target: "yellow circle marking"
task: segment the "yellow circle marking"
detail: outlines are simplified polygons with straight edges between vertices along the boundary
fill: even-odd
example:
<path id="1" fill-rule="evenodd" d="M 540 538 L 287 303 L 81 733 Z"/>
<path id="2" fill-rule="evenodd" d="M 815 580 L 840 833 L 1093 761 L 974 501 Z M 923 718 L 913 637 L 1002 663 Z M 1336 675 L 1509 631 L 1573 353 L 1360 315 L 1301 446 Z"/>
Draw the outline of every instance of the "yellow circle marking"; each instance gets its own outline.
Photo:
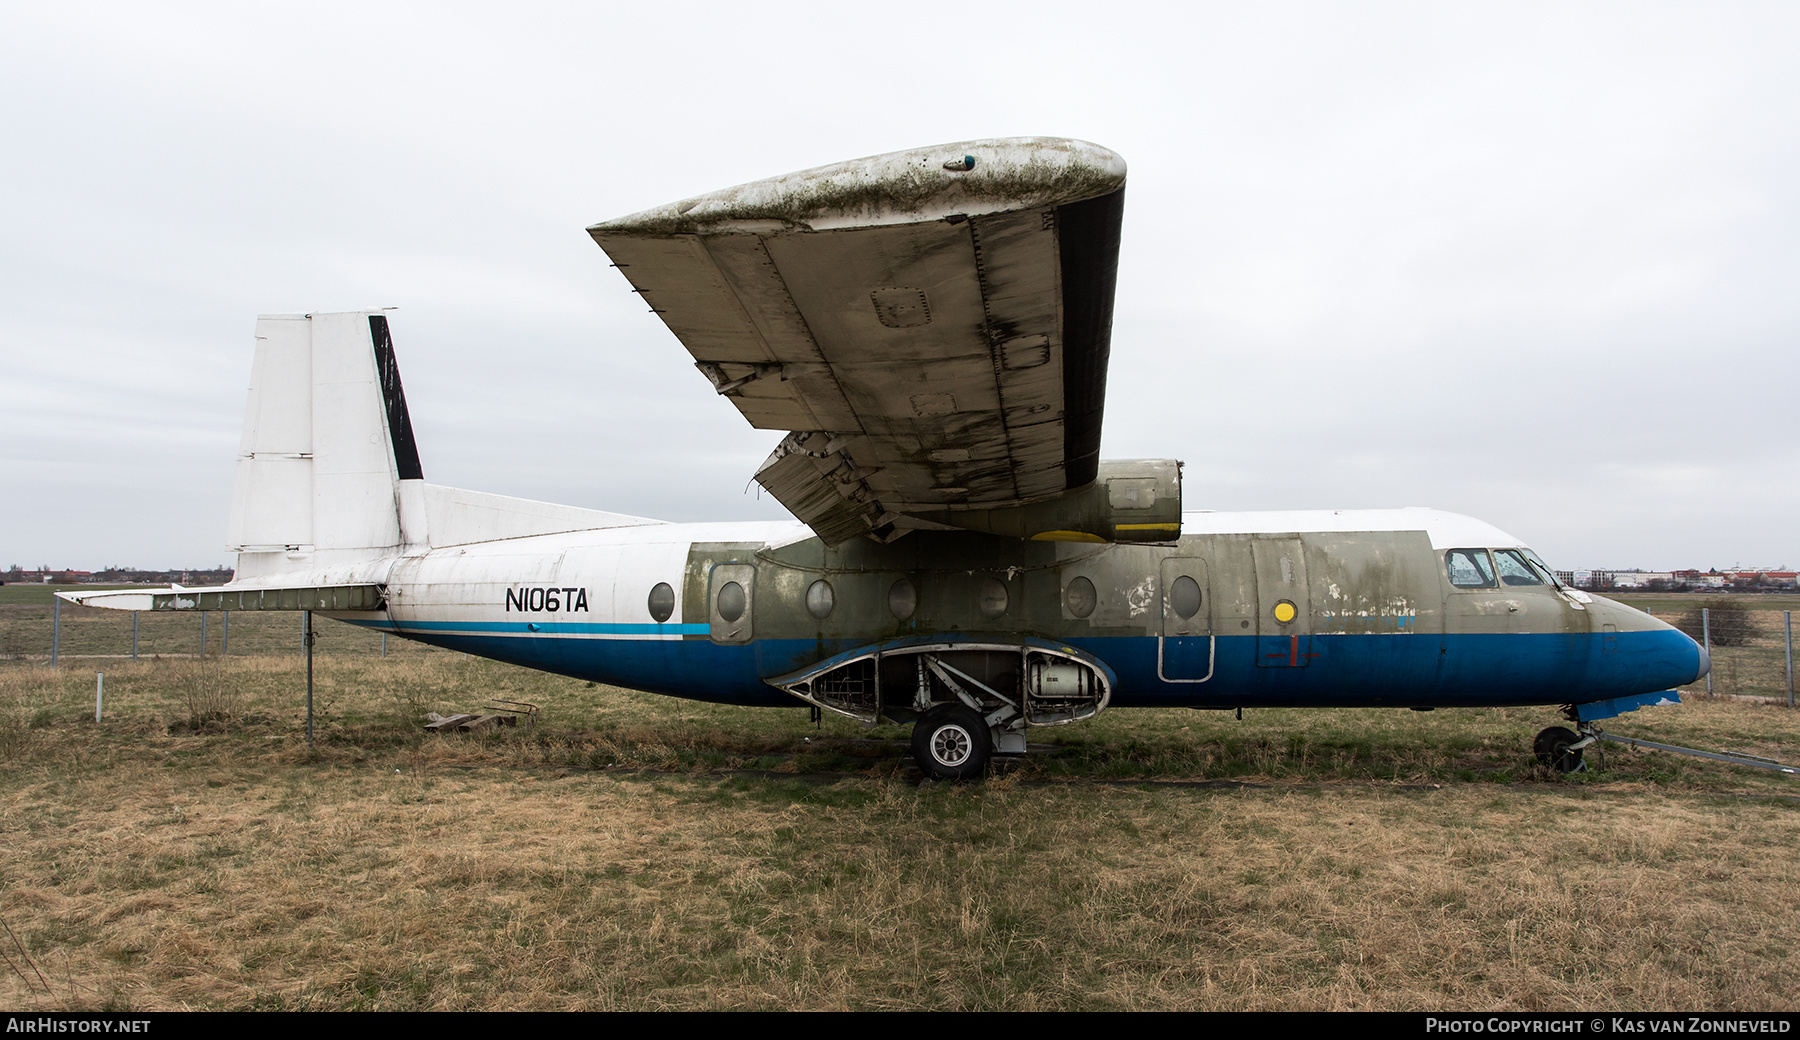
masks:
<path id="1" fill-rule="evenodd" d="M 1293 603 L 1286 600 L 1281 600 L 1273 607 L 1273 616 L 1279 623 L 1284 624 L 1292 622 L 1297 615 L 1297 610 Z"/>

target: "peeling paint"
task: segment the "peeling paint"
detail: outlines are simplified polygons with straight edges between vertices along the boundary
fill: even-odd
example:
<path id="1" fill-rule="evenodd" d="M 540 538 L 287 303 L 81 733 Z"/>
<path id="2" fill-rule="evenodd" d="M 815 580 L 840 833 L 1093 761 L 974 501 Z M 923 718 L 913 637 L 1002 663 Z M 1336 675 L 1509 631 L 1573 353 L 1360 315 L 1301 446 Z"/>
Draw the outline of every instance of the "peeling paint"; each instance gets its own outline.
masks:
<path id="1" fill-rule="evenodd" d="M 956 143 L 868 157 L 743 184 L 590 226 L 593 237 L 693 234 L 770 233 L 777 230 L 812 231 L 901 223 L 1062 205 L 1108 194 L 1124 186 L 1125 161 L 1107 148 L 1085 142 L 1053 138 L 1009 138 Z M 979 160 L 971 171 L 946 171 L 943 166 L 945 156 L 967 154 Z"/>
<path id="2" fill-rule="evenodd" d="M 1126 597 L 1130 616 L 1135 617 L 1148 613 L 1156 598 L 1154 577 L 1147 577 L 1145 580 L 1127 590 Z"/>

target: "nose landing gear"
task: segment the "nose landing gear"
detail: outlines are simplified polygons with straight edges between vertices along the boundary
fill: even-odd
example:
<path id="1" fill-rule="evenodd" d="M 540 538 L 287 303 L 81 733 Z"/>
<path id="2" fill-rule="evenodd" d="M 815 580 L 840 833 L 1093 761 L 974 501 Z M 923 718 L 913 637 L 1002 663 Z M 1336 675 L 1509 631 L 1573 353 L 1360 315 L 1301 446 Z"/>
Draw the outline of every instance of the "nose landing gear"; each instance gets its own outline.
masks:
<path id="1" fill-rule="evenodd" d="M 1534 742 L 1534 751 L 1539 761 L 1559 773 L 1566 774 L 1584 769 L 1583 751 L 1590 746 L 1605 741 L 1652 750 L 1663 751 L 1737 765 L 1766 769 L 1800 777 L 1800 767 L 1786 765 L 1778 761 L 1738 751 L 1712 752 L 1619 735 L 1601 730 L 1595 722 L 1649 706 L 1680 704 L 1679 695 L 1674 690 L 1564 706 L 1564 714 L 1577 728 L 1551 727 L 1539 733 Z"/>
<path id="2" fill-rule="evenodd" d="M 1565 727 L 1549 727 L 1540 732 L 1534 740 L 1534 753 L 1540 762 L 1558 773 L 1567 774 L 1585 769 L 1586 765 L 1583 759 L 1583 749 L 1594 741 L 1591 736 L 1585 737 Z"/>

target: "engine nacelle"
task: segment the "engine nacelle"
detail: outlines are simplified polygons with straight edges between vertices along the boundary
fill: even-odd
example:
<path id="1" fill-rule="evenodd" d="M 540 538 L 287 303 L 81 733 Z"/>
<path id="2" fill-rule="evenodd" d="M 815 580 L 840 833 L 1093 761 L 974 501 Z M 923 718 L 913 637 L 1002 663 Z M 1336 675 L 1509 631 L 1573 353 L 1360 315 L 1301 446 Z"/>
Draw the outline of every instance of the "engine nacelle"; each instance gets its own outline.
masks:
<path id="1" fill-rule="evenodd" d="M 919 518 L 962 529 L 1029 539 L 1102 543 L 1169 544 L 1179 539 L 1181 524 L 1181 462 L 1170 459 L 1102 461 L 1099 466 L 1097 479 L 1090 485 L 1047 500 L 1002 508 L 972 508 L 910 513 Z"/>

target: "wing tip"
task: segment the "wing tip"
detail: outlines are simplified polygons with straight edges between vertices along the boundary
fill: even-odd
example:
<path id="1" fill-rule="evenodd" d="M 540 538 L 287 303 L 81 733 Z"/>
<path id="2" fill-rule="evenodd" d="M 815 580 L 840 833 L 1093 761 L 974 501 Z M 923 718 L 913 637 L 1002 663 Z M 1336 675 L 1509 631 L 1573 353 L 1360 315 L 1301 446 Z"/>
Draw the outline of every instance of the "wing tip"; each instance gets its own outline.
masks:
<path id="1" fill-rule="evenodd" d="M 823 166 L 746 183 L 593 225 L 586 230 L 599 244 L 609 237 L 660 237 L 668 235 L 819 230 L 916 222 L 956 215 L 978 215 L 1073 203 L 1110 194 L 1125 186 L 1125 159 L 1104 146 L 1067 138 L 1022 137 L 968 141 L 904 150 Z"/>

